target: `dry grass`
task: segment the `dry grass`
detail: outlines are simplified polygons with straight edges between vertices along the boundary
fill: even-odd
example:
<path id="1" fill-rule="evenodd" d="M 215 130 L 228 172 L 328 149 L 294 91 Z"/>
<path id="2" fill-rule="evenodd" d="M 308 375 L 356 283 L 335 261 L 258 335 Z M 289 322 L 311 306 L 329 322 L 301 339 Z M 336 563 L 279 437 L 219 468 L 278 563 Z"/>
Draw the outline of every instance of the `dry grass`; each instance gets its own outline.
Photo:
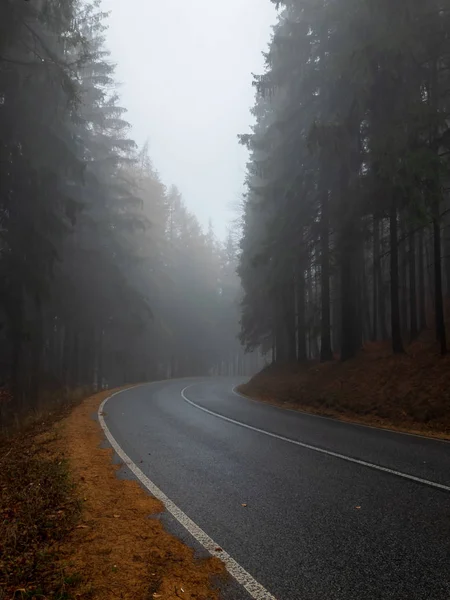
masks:
<path id="1" fill-rule="evenodd" d="M 74 578 L 67 576 L 59 567 L 55 568 L 58 560 L 58 545 L 74 527 L 80 514 L 80 507 L 69 472 L 67 461 L 48 448 L 55 442 L 55 435 L 44 436 L 24 436 L 1 446 L 0 473 L 0 598 L 54 598 L 60 600 L 66 599 Z"/>
<path id="2" fill-rule="evenodd" d="M 72 389 L 60 387 L 56 389 L 49 389 L 41 392 L 39 400 L 38 406 L 28 407 L 24 407 L 21 413 L 15 410 L 13 397 L 9 389 L 5 388 L 0 389 L 0 440 L 4 441 L 8 439 L 13 440 L 19 434 L 23 436 L 29 432 L 33 433 L 37 429 L 49 428 L 53 422 L 59 419 L 81 401 L 92 393 L 91 388 L 87 387 L 79 387 Z"/>
<path id="3" fill-rule="evenodd" d="M 58 426 L 61 450 L 65 451 L 74 478 L 83 500 L 83 511 L 82 522 L 70 535 L 61 551 L 63 565 L 69 565 L 77 573 L 83 573 L 84 585 L 77 591 L 83 596 L 99 600 L 116 598 L 133 599 L 160 598 L 164 600 L 188 599 L 205 600 L 218 598 L 218 591 L 212 588 L 211 577 L 225 574 L 222 562 L 214 558 L 198 560 L 194 556 L 194 551 L 166 532 L 158 519 L 148 517 L 162 512 L 163 507 L 159 501 L 151 497 L 134 481 L 119 480 L 116 476 L 116 468 L 111 463 L 112 451 L 99 448 L 102 437 L 98 424 L 91 417 L 108 393 L 99 393 L 85 401 L 66 419 Z"/>
<path id="4" fill-rule="evenodd" d="M 196 559 L 193 550 L 166 532 L 157 517 L 163 508 L 160 502 L 150 496 L 134 481 L 118 480 L 112 461 L 112 451 L 99 448 L 102 438 L 100 427 L 92 417 L 101 402 L 110 392 L 102 392 L 84 401 L 61 420 L 51 423 L 47 421 L 28 429 L 28 434 L 9 439 L 0 449 L 0 507 L 2 522 L 0 529 L 0 600 L 43 598 L 61 600 L 80 598 L 98 600 L 130 599 L 137 600 L 175 600 L 179 598 L 201 600 L 216 600 L 220 595 L 212 583 L 212 578 L 225 576 L 224 565 L 216 558 Z"/>
<path id="5" fill-rule="evenodd" d="M 420 339 L 409 346 L 405 355 L 393 357 L 388 344 L 368 344 L 356 359 L 343 363 L 336 361 L 324 364 L 315 363 L 304 366 L 296 365 L 269 368 L 257 375 L 247 384 L 241 386 L 241 392 L 250 396 L 286 407 L 362 423 L 429 435 L 450 438 L 450 356 L 441 357 L 430 332 L 426 332 Z"/>

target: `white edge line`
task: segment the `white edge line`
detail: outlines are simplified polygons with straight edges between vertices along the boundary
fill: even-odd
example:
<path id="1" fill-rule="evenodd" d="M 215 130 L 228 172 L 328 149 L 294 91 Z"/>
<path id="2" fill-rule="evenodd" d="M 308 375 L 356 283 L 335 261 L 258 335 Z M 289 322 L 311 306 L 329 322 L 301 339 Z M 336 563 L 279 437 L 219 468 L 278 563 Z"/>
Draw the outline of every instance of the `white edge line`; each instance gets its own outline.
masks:
<path id="1" fill-rule="evenodd" d="M 114 393 L 102 402 L 98 410 L 98 419 L 106 437 L 116 453 L 130 470 L 147 489 L 150 493 L 162 502 L 169 513 L 212 555 L 219 558 L 224 563 L 227 570 L 230 574 L 249 594 L 255 600 L 276 600 L 274 596 L 260 584 L 223 549 L 218 550 L 219 546 L 171 500 L 144 474 L 122 449 L 109 430 L 103 417 L 104 408 L 107 402 L 113 397 L 141 386 L 135 386 Z"/>
<path id="2" fill-rule="evenodd" d="M 254 403 L 263 404 L 282 411 L 292 412 L 295 413 L 318 419 L 326 420 L 355 427 L 364 428 L 400 435 L 412 437 L 433 442 L 437 442 L 446 444 L 450 444 L 450 440 L 436 437 L 428 436 L 425 434 L 412 433 L 384 427 L 380 427 L 352 421 L 347 421 L 330 416 L 321 415 L 309 412 L 305 410 L 295 409 L 279 406 L 269 401 L 265 401 L 257 400 L 237 391 L 237 388 L 242 384 L 236 384 L 231 390 L 234 395 Z"/>
<path id="3" fill-rule="evenodd" d="M 216 417 L 239 426 L 289 443 L 326 455 L 366 467 L 393 475 L 448 492 L 450 492 L 450 487 L 439 483 L 427 480 L 408 474 L 393 470 L 383 466 L 371 463 L 335 452 L 331 451 L 276 434 L 241 422 L 212 411 L 201 406 L 186 397 L 185 393 L 188 388 L 192 387 L 197 384 L 190 384 L 181 391 L 181 395 L 184 400 L 191 405 L 196 408 Z"/>

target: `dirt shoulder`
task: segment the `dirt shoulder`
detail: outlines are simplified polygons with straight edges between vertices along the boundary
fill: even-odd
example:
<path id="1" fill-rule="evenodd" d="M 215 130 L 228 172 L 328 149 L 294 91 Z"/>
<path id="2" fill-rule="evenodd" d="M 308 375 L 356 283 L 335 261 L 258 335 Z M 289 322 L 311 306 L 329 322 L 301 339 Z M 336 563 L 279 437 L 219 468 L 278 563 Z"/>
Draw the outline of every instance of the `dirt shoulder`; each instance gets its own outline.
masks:
<path id="1" fill-rule="evenodd" d="M 114 598 L 175 600 L 180 598 L 200 600 L 215 599 L 219 597 L 211 579 L 225 574 L 223 564 L 216 558 L 196 559 L 193 550 L 165 531 L 157 516 L 163 509 L 162 503 L 147 494 L 135 481 L 119 480 L 116 476 L 117 467 L 112 464 L 112 450 L 99 448 L 103 438 L 99 425 L 93 418 L 100 404 L 112 392 L 103 392 L 87 399 L 49 430 L 36 437 L 33 443 L 33 454 L 39 462 L 45 460 L 54 464 L 66 465 L 66 473 L 63 478 L 66 482 L 65 501 L 74 505 L 69 521 L 62 532 L 50 538 L 46 544 L 36 545 L 36 553 L 42 552 L 44 546 L 51 559 L 46 566 L 47 572 L 59 573 L 59 584 L 51 586 L 52 576 L 44 582 L 45 594 L 38 597 L 109 599 Z M 12 562 L 9 566 L 8 594 L 2 598 L 33 598 L 37 586 L 43 588 L 44 575 L 39 572 L 24 574 L 21 582 L 19 573 Z M 65 508 L 54 506 L 50 510 L 56 515 Z M 46 486 L 52 484 L 51 477 Z"/>
<path id="2" fill-rule="evenodd" d="M 239 391 L 249 397 L 287 408 L 359 423 L 446 439 L 450 439 L 450 356 L 441 357 L 432 341 L 425 337 L 409 346 L 405 355 L 392 356 L 388 344 L 368 344 L 356 359 L 347 362 L 313 363 L 305 365 L 289 365 L 269 367 L 251 379 L 249 383 L 240 386 Z"/>

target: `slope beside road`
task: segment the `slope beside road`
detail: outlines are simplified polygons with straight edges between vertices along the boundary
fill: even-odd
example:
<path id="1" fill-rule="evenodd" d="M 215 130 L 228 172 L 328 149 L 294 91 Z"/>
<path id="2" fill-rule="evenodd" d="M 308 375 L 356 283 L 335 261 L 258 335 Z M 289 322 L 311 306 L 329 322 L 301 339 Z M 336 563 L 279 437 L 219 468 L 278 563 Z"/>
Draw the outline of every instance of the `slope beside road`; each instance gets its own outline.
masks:
<path id="1" fill-rule="evenodd" d="M 425 599 L 448 600 L 450 593 L 448 558 L 450 550 L 450 443 L 373 429 L 287 411 L 236 396 L 232 390 L 237 381 L 217 378 L 155 383 L 128 390 L 111 398 L 104 408 L 104 423 L 117 449 L 130 458 L 133 469 L 158 490 L 195 526 L 191 532 L 198 538 L 199 531 L 216 545 L 216 551 L 235 562 L 250 593 L 233 591 L 229 598 L 274 598 L 281 600 Z"/>

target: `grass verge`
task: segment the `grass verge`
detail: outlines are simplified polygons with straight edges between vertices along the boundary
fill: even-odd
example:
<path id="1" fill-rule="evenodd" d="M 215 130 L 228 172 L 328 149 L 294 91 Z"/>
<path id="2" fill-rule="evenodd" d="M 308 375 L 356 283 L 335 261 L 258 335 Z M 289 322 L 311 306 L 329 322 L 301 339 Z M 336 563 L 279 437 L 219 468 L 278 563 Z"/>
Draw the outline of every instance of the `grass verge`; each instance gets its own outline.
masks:
<path id="1" fill-rule="evenodd" d="M 69 598 L 70 589 L 74 581 L 74 575 L 69 575 L 58 565 L 59 545 L 75 527 L 81 513 L 81 509 L 70 474 L 68 462 L 61 453 L 55 453 L 53 446 L 56 438 L 54 433 L 36 435 L 35 430 L 32 435 L 12 439 L 1 447 L 0 472 L 0 598 L 52 598 L 59 600 Z"/>
<path id="2" fill-rule="evenodd" d="M 450 439 L 450 356 L 441 357 L 428 333 L 409 346 L 406 354 L 398 356 L 391 355 L 389 344 L 367 344 L 358 357 L 348 362 L 312 363 L 305 365 L 285 365 L 269 367 L 238 388 L 242 394 L 283 407 L 358 423 L 446 439 Z"/>
<path id="3" fill-rule="evenodd" d="M 7 466 L 8 475 L 0 468 L 0 484 L 2 491 L 0 510 L 8 517 L 0 530 L 0 588 L 6 590 L 0 599 L 25 598 L 55 598 L 59 600 L 72 598 L 160 600 L 217 600 L 219 593 L 212 583 L 214 578 L 226 575 L 223 564 L 217 558 L 197 559 L 193 550 L 165 531 L 158 517 L 163 508 L 161 503 L 147 494 L 135 481 L 119 480 L 116 475 L 117 466 L 112 465 L 112 450 L 99 448 L 103 438 L 99 424 L 92 418 L 101 402 L 112 392 L 102 392 L 85 400 L 68 415 L 45 431 L 31 437 L 28 445 L 23 445 L 23 439 L 16 439 L 2 455 L 2 463 Z"/>

